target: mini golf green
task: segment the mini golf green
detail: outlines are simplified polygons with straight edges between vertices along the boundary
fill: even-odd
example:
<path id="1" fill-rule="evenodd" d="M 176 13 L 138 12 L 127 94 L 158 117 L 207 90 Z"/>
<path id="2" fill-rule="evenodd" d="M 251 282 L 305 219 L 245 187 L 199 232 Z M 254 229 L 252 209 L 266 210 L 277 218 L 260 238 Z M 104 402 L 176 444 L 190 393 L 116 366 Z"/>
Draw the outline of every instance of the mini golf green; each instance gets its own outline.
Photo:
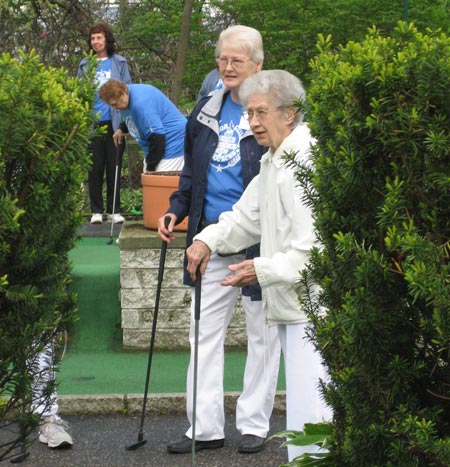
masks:
<path id="1" fill-rule="evenodd" d="M 111 246 L 107 244 L 108 238 L 100 237 L 82 237 L 70 254 L 72 266 L 72 280 L 71 289 L 78 297 L 79 319 L 69 334 L 66 347 L 58 376 L 59 386 L 58 391 L 60 395 L 122 394 L 143 393 L 149 352 L 124 350 L 121 346 L 120 311 L 119 295 L 120 251 L 115 241 Z M 154 352 L 150 384 L 150 391 L 156 393 L 173 392 L 185 392 L 187 367 L 189 360 L 189 352 Z M 237 351 L 227 351 L 225 361 L 225 374 L 224 381 L 225 391 L 240 391 L 242 387 L 242 378 L 245 362 L 245 352 Z M 281 364 L 278 388 L 284 390 L 284 372 Z"/>

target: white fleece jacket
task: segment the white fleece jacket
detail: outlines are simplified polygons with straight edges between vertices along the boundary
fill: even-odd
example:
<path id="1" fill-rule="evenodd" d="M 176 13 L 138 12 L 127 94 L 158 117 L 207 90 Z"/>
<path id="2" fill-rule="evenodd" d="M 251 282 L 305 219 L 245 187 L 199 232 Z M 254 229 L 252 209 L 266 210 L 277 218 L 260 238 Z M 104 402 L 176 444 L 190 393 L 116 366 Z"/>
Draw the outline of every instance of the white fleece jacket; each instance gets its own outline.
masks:
<path id="1" fill-rule="evenodd" d="M 296 289 L 299 274 L 309 257 L 309 252 L 315 241 L 311 210 L 302 202 L 300 189 L 295 179 L 294 171 L 282 158 L 283 154 L 295 152 L 297 160 L 307 160 L 313 141 L 306 123 L 298 125 L 273 154 L 270 149 L 262 158 L 260 174 L 254 178 L 232 210 L 221 215 L 218 223 L 207 227 L 194 238 L 207 244 L 211 251 L 224 254 L 236 252 L 261 241 L 261 256 L 254 260 L 257 277 L 262 288 L 263 300 L 263 308 L 268 324 L 286 324 L 305 323 L 307 319 L 300 306 Z"/>

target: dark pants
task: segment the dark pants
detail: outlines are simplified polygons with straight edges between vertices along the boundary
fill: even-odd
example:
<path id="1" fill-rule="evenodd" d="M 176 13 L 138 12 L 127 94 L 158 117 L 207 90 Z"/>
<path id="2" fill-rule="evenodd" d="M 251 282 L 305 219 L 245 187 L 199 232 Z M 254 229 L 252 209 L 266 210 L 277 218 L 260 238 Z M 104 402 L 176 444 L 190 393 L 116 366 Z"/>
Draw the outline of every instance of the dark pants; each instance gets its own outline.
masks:
<path id="1" fill-rule="evenodd" d="M 120 177 L 122 162 L 122 158 L 125 147 L 125 142 L 119 146 L 118 153 L 112 138 L 113 130 L 111 122 L 99 122 L 97 126 L 107 126 L 107 130 L 106 134 L 93 138 L 90 145 L 90 150 L 92 154 L 92 165 L 88 174 L 88 183 L 91 213 L 103 214 L 103 200 L 102 191 L 104 176 L 106 170 L 106 200 L 107 208 L 106 212 L 112 214 L 113 210 L 114 185 L 115 181 L 116 163 L 118 167 L 117 176 L 116 198 L 114 209 L 115 213 L 120 213 Z"/>

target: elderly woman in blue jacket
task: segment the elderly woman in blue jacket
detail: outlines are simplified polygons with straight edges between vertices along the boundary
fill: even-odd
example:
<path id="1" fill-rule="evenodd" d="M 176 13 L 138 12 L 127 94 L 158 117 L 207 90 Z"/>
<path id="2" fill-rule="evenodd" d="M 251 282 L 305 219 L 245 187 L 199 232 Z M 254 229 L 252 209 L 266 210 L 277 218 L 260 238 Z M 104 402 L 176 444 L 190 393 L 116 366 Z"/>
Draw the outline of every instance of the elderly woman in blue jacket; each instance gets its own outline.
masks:
<path id="1" fill-rule="evenodd" d="M 167 229 L 164 224 L 164 216 L 159 219 L 159 235 L 166 241 L 173 241 L 173 226 L 189 216 L 186 244 L 191 245 L 193 236 L 207 224 L 217 222 L 220 214 L 230 209 L 259 170 L 261 156 L 267 149 L 257 143 L 243 114 L 243 107 L 239 98 L 239 88 L 246 78 L 261 69 L 264 57 L 262 39 L 258 30 L 238 24 L 221 32 L 216 47 L 217 62 L 224 87 L 211 93 L 197 104 L 188 121 L 185 145 L 185 164 L 181 174 L 178 189 L 171 197 L 170 206 L 166 214 L 171 220 Z M 240 289 L 220 287 L 220 282 L 226 275 L 230 264 L 258 255 L 259 248 L 253 246 L 245 252 L 236 249 L 230 257 L 214 255 L 202 282 L 201 318 L 198 345 L 198 377 L 196 415 L 195 449 L 214 449 L 224 446 L 224 395 L 223 382 L 225 337 Z M 236 410 L 236 426 L 242 437 L 237 448 L 240 453 L 254 453 L 262 450 L 267 435 L 275 396 L 280 355 L 280 347 L 276 330 L 265 325 L 261 311 L 261 291 L 258 284 L 242 288 L 242 304 L 247 326 L 247 354 L 242 393 L 238 400 Z M 187 379 L 187 413 L 191 426 L 183 437 L 168 444 L 167 448 L 170 453 L 191 452 L 192 433 L 194 352 L 195 348 L 194 309 L 195 298 L 193 293 L 190 334 L 191 356 Z M 193 282 L 185 270 L 184 284 L 193 286 Z"/>
<path id="2" fill-rule="evenodd" d="M 288 72 L 280 70 L 260 72 L 250 77 L 242 84 L 239 95 L 247 110 L 249 124 L 258 143 L 270 148 L 262 157 L 260 174 L 254 178 L 232 210 L 221 215 L 218 223 L 207 227 L 194 238 L 194 243 L 187 249 L 188 271 L 193 278 L 198 267 L 204 274 L 212 254 L 228 254 L 260 241 L 261 249 L 260 256 L 230 265 L 230 273 L 221 283 L 224 287 L 240 287 L 258 282 L 262 286 L 264 319 L 270 324 L 277 327 L 285 362 L 287 421 L 287 430 L 302 430 L 304 424 L 329 420 L 331 416 L 330 408 L 322 401 L 319 389 L 320 379 L 326 379 L 326 374 L 320 357 L 307 337 L 306 331 L 308 320 L 299 303 L 296 285 L 299 279 L 299 273 L 308 261 L 310 250 L 316 241 L 311 210 L 302 200 L 302 194 L 295 177 L 294 169 L 283 160 L 283 154 L 294 153 L 298 161 L 307 162 L 313 141 L 308 126 L 302 122 L 302 116 L 293 105 L 295 100 L 305 100 L 305 92 L 299 80 Z M 300 447 L 288 445 L 289 461 L 305 452 L 316 452 L 317 446 Z"/>

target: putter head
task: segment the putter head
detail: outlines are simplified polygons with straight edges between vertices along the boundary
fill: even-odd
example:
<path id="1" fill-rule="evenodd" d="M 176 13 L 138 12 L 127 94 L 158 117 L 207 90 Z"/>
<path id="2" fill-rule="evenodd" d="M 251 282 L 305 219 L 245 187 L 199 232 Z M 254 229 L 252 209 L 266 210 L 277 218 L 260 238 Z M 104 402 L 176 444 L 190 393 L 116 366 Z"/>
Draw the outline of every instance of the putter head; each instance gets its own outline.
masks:
<path id="1" fill-rule="evenodd" d="M 113 238 L 111 237 L 107 243 L 107 245 L 111 245 L 113 242 Z"/>
<path id="2" fill-rule="evenodd" d="M 10 462 L 14 464 L 23 462 L 30 454 L 28 451 L 27 452 L 23 452 L 23 453 L 17 456 L 10 460 Z"/>
<path id="3" fill-rule="evenodd" d="M 126 446 L 126 450 L 129 451 L 136 450 L 141 447 L 147 443 L 147 440 L 141 440 L 133 444 Z"/>

